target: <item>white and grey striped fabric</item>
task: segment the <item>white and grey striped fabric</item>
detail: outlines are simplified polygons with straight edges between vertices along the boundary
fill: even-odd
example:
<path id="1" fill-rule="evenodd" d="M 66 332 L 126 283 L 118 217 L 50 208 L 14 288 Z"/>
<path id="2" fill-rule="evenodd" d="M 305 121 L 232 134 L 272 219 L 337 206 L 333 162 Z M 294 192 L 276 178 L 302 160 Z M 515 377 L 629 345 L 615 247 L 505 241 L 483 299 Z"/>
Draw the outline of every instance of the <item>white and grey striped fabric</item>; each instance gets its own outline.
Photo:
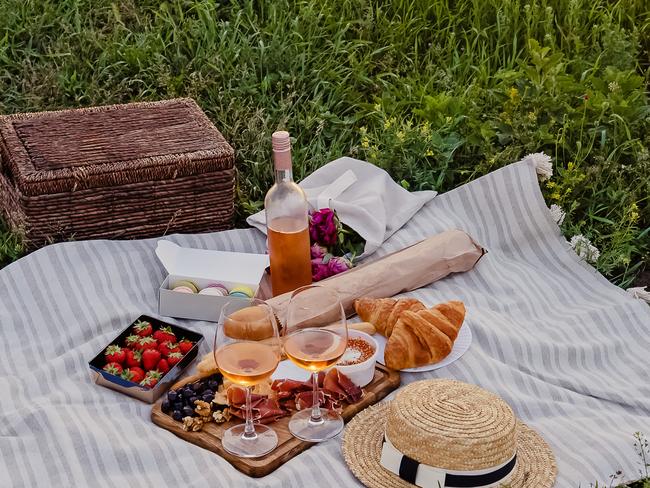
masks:
<path id="1" fill-rule="evenodd" d="M 650 434 L 650 380 L 648 376 L 650 307 L 613 286 L 575 256 L 555 226 L 541 197 L 534 168 L 519 162 L 434 199 L 380 248 L 377 257 L 449 228 L 463 228 L 490 251 L 472 271 L 453 276 L 410 294 L 430 304 L 455 298 L 464 300 L 475 341 L 466 356 L 447 368 L 428 373 L 403 375 L 403 384 L 428 377 L 449 377 L 477 384 L 500 394 L 523 420 L 541 432 L 555 451 L 559 468 L 558 487 L 588 485 L 621 469 L 632 479 L 638 470 L 632 435 L 637 430 Z M 0 487 L 23 487 L 286 486 L 354 486 L 358 483 L 348 470 L 340 454 L 340 438 L 317 445 L 259 481 L 246 477 L 212 453 L 192 445 L 153 425 L 149 419 L 150 406 L 93 384 L 89 378 L 87 362 L 130 321 L 142 313 L 156 314 L 158 286 L 165 275 L 153 252 L 156 240 L 120 242 L 94 241 L 53 245 L 34 253 L 0 271 Z M 170 237 L 184 246 L 251 252 L 264 251 L 264 236 L 255 229 L 201 235 Z M 182 321 L 211 338 L 214 324 Z"/>

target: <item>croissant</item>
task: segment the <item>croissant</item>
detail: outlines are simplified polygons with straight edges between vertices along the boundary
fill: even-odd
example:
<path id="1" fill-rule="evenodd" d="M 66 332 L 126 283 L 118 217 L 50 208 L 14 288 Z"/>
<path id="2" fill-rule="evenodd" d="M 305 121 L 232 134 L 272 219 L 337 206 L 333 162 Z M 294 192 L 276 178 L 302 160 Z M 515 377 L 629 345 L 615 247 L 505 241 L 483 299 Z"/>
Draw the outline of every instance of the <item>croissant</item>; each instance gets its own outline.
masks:
<path id="1" fill-rule="evenodd" d="M 388 298 L 378 299 L 362 298 L 355 301 L 354 307 L 356 312 L 363 321 L 372 323 L 380 334 L 388 338 L 391 334 L 395 325 L 403 312 L 407 310 L 416 311 L 425 309 L 425 306 L 418 300 L 409 298 L 401 299 L 394 299 Z"/>
<path id="2" fill-rule="evenodd" d="M 434 322 L 429 321 L 422 313 L 428 310 L 417 312 L 405 311 L 394 327 L 393 332 L 386 345 L 384 353 L 385 364 L 390 368 L 398 370 L 430 364 L 438 362 L 445 358 L 451 352 L 453 345 L 452 340 L 437 328 Z"/>
<path id="3" fill-rule="evenodd" d="M 456 340 L 462 322 L 462 320 L 458 326 L 453 322 L 442 312 L 434 307 L 430 309 L 426 309 L 420 312 L 421 316 L 426 320 L 436 325 L 436 328 L 446 335 L 452 342 Z"/>
<path id="4" fill-rule="evenodd" d="M 462 301 L 449 301 L 447 302 L 438 304 L 433 308 L 443 314 L 453 325 L 456 331 L 453 337 L 449 336 L 453 341 L 457 336 L 457 334 L 463 323 L 466 312 L 464 305 Z"/>
<path id="5" fill-rule="evenodd" d="M 451 352 L 453 344 L 464 321 L 465 309 L 462 301 L 451 301 L 439 304 L 428 310 L 419 300 L 409 299 L 360 299 L 355 302 L 355 309 L 362 320 L 373 323 L 379 332 L 388 337 L 384 355 L 385 364 L 392 369 L 404 369 L 439 362 Z"/>

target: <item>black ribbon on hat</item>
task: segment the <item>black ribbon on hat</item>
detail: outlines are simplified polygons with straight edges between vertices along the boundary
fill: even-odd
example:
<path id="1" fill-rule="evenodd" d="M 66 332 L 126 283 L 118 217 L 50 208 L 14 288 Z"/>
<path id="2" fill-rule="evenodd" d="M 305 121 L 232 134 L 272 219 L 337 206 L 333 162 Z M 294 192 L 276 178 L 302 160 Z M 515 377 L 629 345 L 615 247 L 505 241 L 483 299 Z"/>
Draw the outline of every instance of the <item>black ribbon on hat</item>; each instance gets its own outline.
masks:
<path id="1" fill-rule="evenodd" d="M 516 464 L 516 454 L 508 463 L 493 471 L 478 475 L 460 475 L 447 473 L 445 476 L 445 488 L 475 488 L 493 484 L 502 480 L 512 472 Z M 399 477 L 408 483 L 415 484 L 420 463 L 402 453 L 399 469 Z"/>

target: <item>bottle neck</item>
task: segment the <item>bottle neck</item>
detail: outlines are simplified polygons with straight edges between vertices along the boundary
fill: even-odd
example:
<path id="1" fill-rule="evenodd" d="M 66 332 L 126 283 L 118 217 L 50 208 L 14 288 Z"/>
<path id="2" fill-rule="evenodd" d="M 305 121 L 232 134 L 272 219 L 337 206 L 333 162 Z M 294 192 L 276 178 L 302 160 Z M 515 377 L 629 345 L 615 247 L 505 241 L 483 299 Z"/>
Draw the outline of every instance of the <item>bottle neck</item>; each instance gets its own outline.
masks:
<path id="1" fill-rule="evenodd" d="M 275 171 L 275 181 L 277 184 L 285 182 L 292 182 L 293 180 L 292 168 L 286 169 L 280 169 L 276 168 Z"/>
<path id="2" fill-rule="evenodd" d="M 275 172 L 275 179 L 276 183 L 289 182 L 293 181 L 292 168 L 291 153 L 287 139 L 286 143 L 286 147 L 284 147 L 280 150 L 274 147 L 273 154 L 273 160 Z"/>

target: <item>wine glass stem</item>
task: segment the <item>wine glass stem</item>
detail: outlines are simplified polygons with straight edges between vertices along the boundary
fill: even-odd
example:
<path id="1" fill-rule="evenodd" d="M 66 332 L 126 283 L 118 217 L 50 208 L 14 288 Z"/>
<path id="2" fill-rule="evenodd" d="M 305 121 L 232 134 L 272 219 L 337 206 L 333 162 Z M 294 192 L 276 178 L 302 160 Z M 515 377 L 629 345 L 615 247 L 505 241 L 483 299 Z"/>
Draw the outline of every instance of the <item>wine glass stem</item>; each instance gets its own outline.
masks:
<path id="1" fill-rule="evenodd" d="M 254 439 L 256 436 L 253 420 L 251 398 L 251 387 L 245 387 L 246 396 L 245 427 L 242 437 L 246 439 Z"/>
<path id="2" fill-rule="evenodd" d="M 313 397 L 312 410 L 311 415 L 310 422 L 314 423 L 318 423 L 322 422 L 322 417 L 320 407 L 319 389 L 318 382 L 318 373 L 314 372 L 312 375 L 313 391 Z"/>

